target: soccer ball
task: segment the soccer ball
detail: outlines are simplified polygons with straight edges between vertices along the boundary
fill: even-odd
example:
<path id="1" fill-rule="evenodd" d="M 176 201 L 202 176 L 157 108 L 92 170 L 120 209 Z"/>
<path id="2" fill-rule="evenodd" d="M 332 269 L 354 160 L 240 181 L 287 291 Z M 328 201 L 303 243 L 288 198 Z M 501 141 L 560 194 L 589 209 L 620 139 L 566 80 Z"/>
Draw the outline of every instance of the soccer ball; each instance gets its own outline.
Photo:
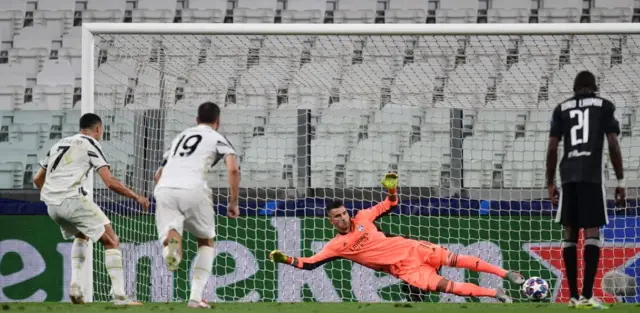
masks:
<path id="1" fill-rule="evenodd" d="M 529 300 L 533 300 L 537 301 L 545 299 L 549 294 L 549 286 L 547 282 L 543 279 L 539 277 L 532 277 L 527 279 L 523 285 L 522 290 L 524 294 Z"/>

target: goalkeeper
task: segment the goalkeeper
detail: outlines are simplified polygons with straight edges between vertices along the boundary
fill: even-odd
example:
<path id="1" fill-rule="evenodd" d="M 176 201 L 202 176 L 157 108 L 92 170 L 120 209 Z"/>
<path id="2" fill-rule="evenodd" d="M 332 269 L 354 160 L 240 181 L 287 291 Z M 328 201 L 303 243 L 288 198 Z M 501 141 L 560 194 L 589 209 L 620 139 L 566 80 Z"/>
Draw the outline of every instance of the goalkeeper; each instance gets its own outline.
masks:
<path id="1" fill-rule="evenodd" d="M 512 299 L 501 289 L 484 288 L 471 283 L 449 281 L 438 274 L 438 269 L 442 266 L 447 266 L 494 274 L 519 285 L 524 284 L 524 277 L 518 273 L 500 268 L 473 256 L 457 254 L 449 251 L 445 248 L 429 242 L 413 240 L 398 236 L 388 236 L 378 230 L 373 222 L 379 217 L 385 214 L 399 202 L 396 193 L 398 177 L 396 173 L 387 173 L 381 183 L 388 191 L 388 196 L 384 201 L 368 209 L 359 211 L 353 219 L 341 202 L 335 201 L 327 209 L 327 214 L 331 224 L 337 229 L 338 233 L 318 254 L 307 258 L 290 257 L 277 250 L 270 253 L 270 259 L 275 262 L 287 264 L 303 270 L 312 270 L 332 260 L 344 258 L 378 271 L 388 273 L 422 290 L 450 293 L 462 296 L 485 297 L 492 297 L 504 303 L 511 303 Z"/>

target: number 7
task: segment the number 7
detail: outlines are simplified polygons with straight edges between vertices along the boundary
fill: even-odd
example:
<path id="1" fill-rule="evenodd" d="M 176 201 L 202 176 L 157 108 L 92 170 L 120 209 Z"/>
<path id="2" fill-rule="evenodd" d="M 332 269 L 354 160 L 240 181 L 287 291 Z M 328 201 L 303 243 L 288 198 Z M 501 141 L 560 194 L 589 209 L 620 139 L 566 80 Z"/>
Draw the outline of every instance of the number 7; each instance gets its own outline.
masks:
<path id="1" fill-rule="evenodd" d="M 70 146 L 59 146 L 58 149 L 58 151 L 62 151 L 57 157 L 52 165 L 51 170 L 50 168 L 50 173 L 54 171 L 58 165 L 62 158 L 65 153 L 69 150 Z"/>

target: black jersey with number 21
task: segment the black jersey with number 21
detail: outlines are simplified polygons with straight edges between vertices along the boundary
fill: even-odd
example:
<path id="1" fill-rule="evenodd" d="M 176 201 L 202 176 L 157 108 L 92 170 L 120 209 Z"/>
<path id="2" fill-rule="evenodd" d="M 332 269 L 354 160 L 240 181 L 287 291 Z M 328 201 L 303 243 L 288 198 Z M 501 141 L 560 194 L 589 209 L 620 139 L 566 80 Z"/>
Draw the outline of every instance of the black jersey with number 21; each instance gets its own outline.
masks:
<path id="1" fill-rule="evenodd" d="M 615 105 L 609 100 L 591 94 L 575 96 L 559 104 L 553 112 L 551 122 L 550 137 L 556 137 L 564 141 L 564 155 L 560 164 L 560 173 L 562 184 L 574 182 L 602 183 L 604 171 L 603 154 L 606 134 L 613 133 L 620 134 L 619 121 L 614 117 Z"/>

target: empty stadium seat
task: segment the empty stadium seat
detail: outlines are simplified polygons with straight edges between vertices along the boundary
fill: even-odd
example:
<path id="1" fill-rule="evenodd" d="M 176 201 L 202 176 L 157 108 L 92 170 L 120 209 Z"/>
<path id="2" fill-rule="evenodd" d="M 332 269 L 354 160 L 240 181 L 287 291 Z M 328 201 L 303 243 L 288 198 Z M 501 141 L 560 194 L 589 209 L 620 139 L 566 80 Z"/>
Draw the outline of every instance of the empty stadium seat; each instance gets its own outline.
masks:
<path id="1" fill-rule="evenodd" d="M 370 36 L 367 41 L 363 53 L 364 61 L 383 60 L 390 64 L 397 63 L 402 63 L 403 59 L 406 54 L 407 49 L 412 49 L 412 37 L 402 37 L 396 36 L 392 37 L 386 36 Z"/>
<path id="2" fill-rule="evenodd" d="M 262 63 L 265 58 L 267 62 L 272 62 L 274 58 L 285 58 L 294 63 L 299 63 L 300 58 L 304 47 L 304 43 L 301 36 L 266 36 L 262 41 L 262 46 L 259 51 L 260 63 Z"/>
<path id="3" fill-rule="evenodd" d="M 458 67 L 450 74 L 449 79 L 445 88 L 445 96 L 449 95 L 456 97 L 460 95 L 473 95 L 484 94 L 493 83 L 491 79 L 496 77 L 503 65 L 499 60 L 494 57 L 480 57 L 478 58 Z"/>
<path id="4" fill-rule="evenodd" d="M 421 130 L 423 134 L 422 137 L 426 138 L 430 138 L 431 134 L 438 134 L 442 135 L 450 133 L 451 121 L 451 116 L 450 109 L 436 108 L 427 108 L 426 111 L 423 126 Z"/>
<path id="5" fill-rule="evenodd" d="M 109 22 L 118 23 L 123 21 L 124 16 L 126 8 L 126 0 L 115 0 L 111 1 L 97 0 L 87 0 L 87 9 L 83 13 L 83 22 Z"/>
<path id="6" fill-rule="evenodd" d="M 399 157 L 398 146 L 393 135 L 386 135 L 381 137 L 365 139 L 361 141 L 351 150 L 348 161 L 346 165 L 346 183 L 348 187 L 371 187 L 379 185 L 379 172 L 384 172 L 389 170 L 392 163 L 397 163 Z"/>
<path id="7" fill-rule="evenodd" d="M 460 36 L 456 37 L 448 36 L 422 36 L 418 42 L 418 46 L 414 51 L 416 62 L 424 62 L 433 58 L 446 60 L 444 61 L 443 66 L 449 66 L 453 61 L 455 57 L 458 53 L 458 49 L 464 46 L 467 40 L 466 36 Z"/>
<path id="8" fill-rule="evenodd" d="M 526 61 L 515 63 L 507 72 L 503 73 L 502 79 L 498 85 L 497 92 L 498 98 L 509 98 L 517 96 L 523 100 L 537 102 L 538 93 L 543 82 L 543 78 L 548 74 L 545 70 L 545 66 L 541 66 L 541 63 L 545 60 L 536 60 L 534 59 L 528 62 Z"/>
<path id="9" fill-rule="evenodd" d="M 323 23 L 325 15 L 326 3 L 321 1 L 309 0 L 299 0 L 297 1 L 292 1 L 287 3 L 286 9 L 281 12 L 282 23 Z"/>
<path id="10" fill-rule="evenodd" d="M 476 23 L 477 19 L 479 2 L 475 0 L 458 0 L 456 1 L 444 1 L 440 2 L 440 7 L 436 11 L 436 23 Z"/>
<path id="11" fill-rule="evenodd" d="M 624 64 L 614 65 L 611 69 L 607 69 L 604 73 L 604 80 L 601 86 L 602 89 L 610 92 L 614 90 L 618 92 L 636 92 L 638 84 L 640 84 L 640 68 L 640 64 L 632 63 L 622 63 Z"/>
<path id="12" fill-rule="evenodd" d="M 634 0 L 596 0 L 594 7 L 590 9 L 591 23 L 628 23 L 632 21 L 634 6 Z"/>
<path id="13" fill-rule="evenodd" d="M 445 61 L 441 59 L 432 58 L 424 62 L 418 62 L 406 65 L 396 76 L 394 83 L 391 87 L 391 100 L 396 103 L 404 103 L 410 105 L 419 105 L 431 104 L 435 86 L 439 88 L 440 78 L 445 77 Z"/>
<path id="14" fill-rule="evenodd" d="M 176 0 L 138 0 L 136 9 L 132 10 L 132 21 L 135 23 L 145 23 L 143 22 L 152 23 L 154 22 L 159 23 L 170 23 L 174 21 L 176 6 Z"/>
<path id="15" fill-rule="evenodd" d="M 38 3 L 37 9 L 34 13 L 34 24 L 46 27 L 49 31 L 52 39 L 57 40 L 73 26 L 75 0 L 39 0 Z"/>
<path id="16" fill-rule="evenodd" d="M 58 51 L 58 55 L 59 59 L 66 60 L 71 64 L 73 73 L 75 77 L 80 78 L 81 76 L 81 46 L 82 40 L 81 35 L 82 29 L 81 25 L 70 29 L 67 34 L 63 35 L 61 48 Z"/>
<path id="17" fill-rule="evenodd" d="M 546 158 L 545 154 L 547 142 L 547 136 L 543 134 L 541 136 L 530 138 L 520 138 L 515 141 L 512 148 L 506 151 L 503 170 L 504 188 L 543 188 L 545 184 L 545 176 L 544 163 Z"/>
<path id="18" fill-rule="evenodd" d="M 331 137 L 317 138 L 311 141 L 311 187 L 316 188 L 334 188 L 336 184 L 336 171 L 338 165 L 344 165 L 346 161 L 348 153 L 348 146 L 343 137 L 337 136 L 335 137 Z"/>
<path id="19" fill-rule="evenodd" d="M 316 137 L 320 138 L 340 136 L 344 138 L 349 146 L 353 146 L 357 143 L 360 127 L 368 123 L 370 116 L 370 111 L 360 109 L 338 108 L 330 107 L 325 109 L 316 128 Z"/>
<path id="20" fill-rule="evenodd" d="M 19 63 L 24 69 L 26 74 L 30 77 L 35 77 L 36 73 L 40 70 L 43 62 L 48 59 L 51 48 L 52 41 L 48 28 L 41 26 L 24 27 L 14 38 L 13 48 L 9 52 L 9 58 L 11 63 Z"/>
<path id="21" fill-rule="evenodd" d="M 382 61 L 371 62 L 364 64 L 355 64 L 346 70 L 342 78 L 342 83 L 340 87 L 341 103 L 343 98 L 363 100 L 380 100 L 381 88 L 385 86 L 384 79 L 392 77 L 393 69 L 387 62 L 380 60 Z"/>
<path id="22" fill-rule="evenodd" d="M 0 76 L 0 110 L 12 110 L 19 107 L 24 103 L 24 99 L 26 84 L 26 79 L 25 70 L 18 65 L 0 64 L 0 71 L 4 74 Z"/>
<path id="23" fill-rule="evenodd" d="M 419 128 L 424 117 L 424 111 L 419 108 L 400 108 L 388 106 L 374 114 L 373 122 L 368 127 L 370 138 L 375 138 L 387 135 L 391 135 L 395 136 L 395 140 L 402 149 L 409 146 L 412 133 Z"/>
<path id="24" fill-rule="evenodd" d="M 44 63 L 42 71 L 36 76 L 36 85 L 33 90 L 33 104 L 44 109 L 55 110 L 69 109 L 74 105 L 72 104 L 75 79 L 71 66 L 67 60 L 48 60 Z"/>
<path id="25" fill-rule="evenodd" d="M 373 23 L 376 15 L 377 0 L 343 0 L 339 2 L 338 9 L 334 11 L 334 23 Z"/>
<path id="26" fill-rule="evenodd" d="M 538 10 L 538 19 L 539 23 L 579 23 L 582 11 L 582 0 L 557 0 L 555 1 L 550 1 L 544 2 L 544 7 Z"/>
<path id="27" fill-rule="evenodd" d="M 270 112 L 265 129 L 265 135 L 271 135 L 285 137 L 297 137 L 298 125 L 298 121 L 299 115 L 297 110 L 291 109 L 280 109 Z"/>
<path id="28" fill-rule="evenodd" d="M 488 23 L 528 23 L 529 21 L 531 1 L 527 0 L 491 0 L 491 6 L 487 11 L 487 19 Z"/>
<path id="29" fill-rule="evenodd" d="M 573 82 L 576 76 L 580 71 L 589 70 L 597 76 L 599 75 L 599 69 L 592 64 L 566 64 L 560 69 L 554 72 L 549 84 L 549 98 L 557 99 L 557 101 L 571 97 L 573 94 Z"/>
<path id="30" fill-rule="evenodd" d="M 616 43 L 620 45 L 621 35 L 578 35 L 573 38 L 570 51 L 571 55 L 571 63 L 591 63 L 598 68 L 610 66 L 612 49 Z"/>
<path id="31" fill-rule="evenodd" d="M 225 0 L 190 0 L 188 3 L 190 7 L 182 9 L 182 21 L 185 23 L 218 23 L 222 22 L 226 13 L 227 1 Z"/>
<path id="32" fill-rule="evenodd" d="M 500 135 L 495 134 L 491 135 L 466 137 L 463 141 L 463 156 L 464 178 L 465 186 L 469 188 L 493 188 L 493 178 L 494 170 L 500 168 L 496 165 L 501 165 L 504 154 L 504 138 Z"/>
<path id="33" fill-rule="evenodd" d="M 398 166 L 398 172 L 403 178 L 403 186 L 418 187 L 438 187 L 441 183 L 441 175 L 442 171 L 446 166 L 451 164 L 450 159 L 450 138 L 444 134 L 440 136 L 430 137 L 426 140 L 420 141 L 412 145 L 409 149 L 405 150 L 401 161 Z"/>
<path id="34" fill-rule="evenodd" d="M 234 23 L 273 23 L 274 21 L 275 13 L 277 2 L 276 0 L 239 0 L 236 7 L 233 12 Z"/>
<path id="35" fill-rule="evenodd" d="M 291 137 L 259 136 L 252 139 L 244 154 L 242 166 L 242 180 L 241 185 L 249 187 L 254 186 L 286 187 L 289 186 L 290 180 L 283 178 L 285 165 L 293 165 L 295 161 L 295 152 L 296 142 L 295 137 Z"/>
<path id="36" fill-rule="evenodd" d="M 392 23 L 407 23 L 411 24 L 418 23 L 425 23 L 427 14 L 426 10 L 428 7 L 428 0 L 397 0 L 389 2 L 389 6 L 385 13 L 385 23 L 389 24 Z"/>
<path id="37" fill-rule="evenodd" d="M 2 10 L 0 10 L 0 37 L 3 41 L 10 40 L 24 25 L 24 19 L 27 8 L 27 0 L 6 0 L 2 2 Z"/>
<path id="38" fill-rule="evenodd" d="M 533 36 L 523 36 L 519 51 L 520 57 L 534 57 L 532 58 L 546 57 L 556 61 L 556 63 L 562 49 L 568 49 L 571 38 L 568 36 L 539 36 L 535 35 Z"/>

